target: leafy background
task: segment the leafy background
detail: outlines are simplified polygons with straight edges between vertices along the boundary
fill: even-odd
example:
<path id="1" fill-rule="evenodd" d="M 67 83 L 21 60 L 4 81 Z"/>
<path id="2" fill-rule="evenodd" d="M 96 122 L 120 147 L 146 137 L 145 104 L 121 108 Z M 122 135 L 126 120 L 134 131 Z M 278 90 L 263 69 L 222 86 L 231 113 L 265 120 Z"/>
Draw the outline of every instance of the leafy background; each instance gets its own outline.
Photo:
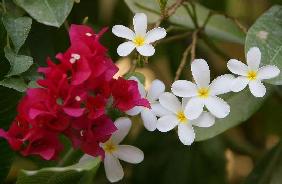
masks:
<path id="1" fill-rule="evenodd" d="M 140 147 L 145 152 L 145 160 L 140 164 L 134 166 L 125 164 L 125 179 L 119 183 L 164 183 L 223 184 L 227 183 L 234 184 L 244 183 L 249 184 L 279 184 L 282 180 L 282 146 L 279 142 L 282 134 L 282 86 L 282 74 L 278 78 L 267 82 L 274 85 L 269 85 L 269 94 L 263 99 L 254 99 L 247 90 L 237 94 L 232 94 L 224 97 L 231 105 L 232 111 L 228 118 L 216 122 L 216 125 L 208 129 L 197 129 L 197 142 L 189 147 L 181 145 L 174 131 L 167 134 L 145 131 L 139 118 L 135 118 L 134 127 L 126 142 Z M 35 86 L 34 81 L 39 77 L 36 73 L 36 67 L 45 65 L 45 59 L 49 57 L 54 58 L 55 53 L 65 51 L 69 44 L 67 29 L 71 23 L 80 24 L 85 23 L 93 27 L 97 31 L 106 25 L 110 28 L 115 24 L 131 25 L 132 17 L 134 12 L 145 12 L 149 17 L 151 24 L 158 20 L 160 12 L 158 0 L 40 0 L 6 0 L 1 2 L 0 17 L 0 127 L 7 129 L 16 112 L 16 105 L 28 86 Z M 199 25 L 203 25 L 211 10 L 219 13 L 211 17 L 204 30 L 197 40 L 196 55 L 209 61 L 213 77 L 227 72 L 226 63 L 229 58 L 236 58 L 243 61 L 245 53 L 251 46 L 259 46 L 263 52 L 263 64 L 274 64 L 282 68 L 282 11 L 282 0 L 198 0 L 195 7 Z M 107 183 L 102 165 L 97 159 L 85 164 L 75 164 L 82 153 L 70 149 L 70 143 L 64 139 L 66 150 L 61 156 L 61 160 L 49 162 L 43 161 L 35 157 L 24 158 L 17 154 L 12 152 L 6 142 L 0 139 L 0 183 L 16 183 L 20 184 L 45 183 L 79 183 L 83 184 L 94 183 Z M 157 51 L 145 67 L 136 69 L 147 77 L 145 83 L 147 87 L 153 79 L 158 78 L 164 81 L 168 89 L 173 80 L 184 50 L 192 41 L 191 35 L 196 26 L 184 7 L 180 7 L 162 26 L 170 29 L 168 38 L 182 35 L 181 39 L 163 41 L 157 45 Z M 108 31 L 102 39 L 103 44 L 109 48 L 109 54 L 121 69 L 121 74 L 126 73 L 130 66 L 131 57 L 121 59 L 116 52 L 116 48 L 122 41 Z M 249 29 L 246 35 L 230 17 L 234 17 Z M 191 79 L 190 67 L 185 67 L 181 77 Z M 175 0 L 169 0 L 167 6 L 173 4 Z"/>

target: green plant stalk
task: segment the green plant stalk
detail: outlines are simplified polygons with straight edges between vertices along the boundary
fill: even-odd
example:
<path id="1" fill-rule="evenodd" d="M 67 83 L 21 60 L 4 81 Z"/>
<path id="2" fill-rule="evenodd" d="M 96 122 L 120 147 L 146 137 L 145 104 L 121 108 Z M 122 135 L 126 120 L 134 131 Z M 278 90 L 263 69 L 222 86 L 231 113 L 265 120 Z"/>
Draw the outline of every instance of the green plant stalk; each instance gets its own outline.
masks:
<path id="1" fill-rule="evenodd" d="M 61 167 L 65 167 L 66 166 L 71 165 L 79 161 L 79 160 L 83 155 L 83 153 L 79 150 L 78 149 L 76 150 L 72 148 L 69 149 L 69 150 L 58 164 L 57 166 Z"/>

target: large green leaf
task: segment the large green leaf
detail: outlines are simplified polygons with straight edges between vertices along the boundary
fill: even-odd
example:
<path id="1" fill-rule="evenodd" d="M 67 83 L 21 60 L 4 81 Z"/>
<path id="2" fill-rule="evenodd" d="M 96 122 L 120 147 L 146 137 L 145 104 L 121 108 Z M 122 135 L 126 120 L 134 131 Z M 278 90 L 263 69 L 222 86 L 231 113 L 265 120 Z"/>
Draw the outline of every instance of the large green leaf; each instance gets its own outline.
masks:
<path id="1" fill-rule="evenodd" d="M 254 24 L 249 30 L 247 34 L 245 46 L 245 52 L 247 52 L 250 48 L 255 46 L 260 48 L 262 55 L 262 64 L 267 65 L 267 64 L 276 65 L 282 71 L 282 6 L 277 5 L 271 8 L 259 18 L 257 20 Z M 277 85 L 282 85 L 282 73 L 281 71 L 279 76 L 275 78 L 270 80 L 266 80 L 266 82 Z"/>
<path id="2" fill-rule="evenodd" d="M 232 95 L 226 99 L 227 103 L 230 105 L 231 111 L 229 115 L 226 118 L 222 119 L 217 119 L 215 123 L 216 124 L 209 128 L 196 128 L 196 141 L 200 141 L 208 139 L 220 134 L 229 129 L 245 121 L 253 115 L 259 108 L 263 103 L 266 97 L 266 96 L 262 98 L 256 98 L 250 93 L 249 89 L 245 89 L 244 91 Z"/>
<path id="3" fill-rule="evenodd" d="M 55 167 L 45 168 L 35 171 L 28 171 L 24 170 L 20 173 L 18 177 L 17 184 L 72 184 L 92 184 L 96 172 L 99 167 L 100 163 L 100 160 L 101 159 L 97 158 L 92 160 L 85 163 L 81 163 L 66 167 Z"/>
<path id="4" fill-rule="evenodd" d="M 215 38 L 243 44 L 245 37 L 243 32 L 238 28 L 234 22 L 222 15 L 213 15 L 206 26 L 205 32 L 206 34 Z M 125 0 L 126 3 L 132 11 L 136 13 L 143 12 L 147 14 L 149 22 L 153 23 L 157 21 L 160 17 L 160 10 L 159 5 L 157 0 Z M 174 15 L 169 18 L 169 21 L 174 24 L 185 27 L 188 29 L 194 29 L 194 25 L 192 20 L 185 8 L 182 6 L 177 9 Z M 209 13 L 208 9 L 196 3 L 196 9 L 199 25 L 203 25 L 203 24 L 207 17 Z M 169 0 L 167 6 L 169 6 L 175 2 L 174 0 Z"/>
<path id="5" fill-rule="evenodd" d="M 10 70 L 6 76 L 8 77 L 11 76 L 18 75 L 22 73 L 27 71 L 33 63 L 33 59 L 29 56 L 19 55 L 15 54 L 11 49 L 7 48 L 5 48 L 5 56 L 8 60 L 10 64 L 11 67 Z"/>
<path id="6" fill-rule="evenodd" d="M 282 179 L 282 145 L 280 141 L 272 150 L 271 150 L 266 154 L 258 164 L 253 171 L 247 178 L 244 184 L 277 184 L 281 183 Z"/>
<path id="7" fill-rule="evenodd" d="M 0 85 L 4 87 L 5 87 L 16 90 L 16 91 L 23 92 L 26 90 L 27 86 L 27 85 L 23 79 L 24 78 L 18 77 L 8 77 L 10 78 L 6 78 L 1 81 L 0 80 Z"/>
<path id="8" fill-rule="evenodd" d="M 17 4 L 25 10 L 31 16 L 36 20 L 41 23 L 52 26 L 59 27 L 61 26 L 69 14 L 73 6 L 74 2 L 74 0 L 39 0 L 41 1 L 35 0 L 14 0 L 16 4 Z"/>
<path id="9" fill-rule="evenodd" d="M 24 43 L 26 39 L 31 28 L 32 20 L 32 19 L 28 17 L 23 17 L 15 18 L 5 15 L 2 19 L 3 23 L 8 34 L 12 41 L 15 48 L 15 51 L 18 52 L 21 47 Z"/>

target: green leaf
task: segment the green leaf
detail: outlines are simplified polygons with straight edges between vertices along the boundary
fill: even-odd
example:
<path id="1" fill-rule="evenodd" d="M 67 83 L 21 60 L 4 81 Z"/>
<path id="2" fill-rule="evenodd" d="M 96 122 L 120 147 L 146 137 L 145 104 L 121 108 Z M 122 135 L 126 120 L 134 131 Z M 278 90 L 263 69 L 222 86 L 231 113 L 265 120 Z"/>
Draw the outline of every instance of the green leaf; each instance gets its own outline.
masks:
<path id="1" fill-rule="evenodd" d="M 144 85 L 145 85 L 145 77 L 142 73 L 138 72 L 132 72 L 134 73 L 129 73 L 124 76 L 124 78 L 128 79 L 133 76 L 137 78 L 139 81 L 140 82 Z"/>
<path id="2" fill-rule="evenodd" d="M 261 61 L 263 65 L 276 65 L 282 72 L 282 7 L 277 5 L 271 8 L 260 17 L 256 21 L 249 30 L 247 34 L 245 45 L 245 54 L 252 47 L 256 46 L 260 48 L 262 55 L 262 59 Z M 280 85 L 282 84 L 282 73 L 281 71 L 280 75 L 274 79 L 266 80 L 264 81 L 271 84 Z"/>
<path id="3" fill-rule="evenodd" d="M 68 184 L 66 183 L 75 184 L 92 184 L 93 182 L 94 177 L 98 168 L 99 168 L 100 163 L 100 159 L 96 158 L 86 163 L 81 163 L 66 167 L 56 167 L 44 168 L 39 170 L 33 171 L 22 170 L 18 177 L 17 184 Z"/>
<path id="4" fill-rule="evenodd" d="M 258 164 L 252 172 L 247 178 L 244 184 L 276 184 L 281 183 L 282 179 L 282 143 L 280 142 L 262 158 Z"/>
<path id="5" fill-rule="evenodd" d="M 22 55 L 18 55 L 14 53 L 11 49 L 7 48 L 5 48 L 5 56 L 8 60 L 10 64 L 11 67 L 10 70 L 6 76 L 11 76 L 18 75 L 28 70 L 33 63 L 33 59 L 31 57 Z"/>
<path id="6" fill-rule="evenodd" d="M 72 8 L 74 3 L 74 0 L 39 0 L 41 1 L 35 0 L 14 0 L 16 4 L 22 8 L 32 17 L 39 22 L 44 24 L 47 25 L 58 27 L 60 27 L 63 23 L 71 11 Z"/>
<path id="7" fill-rule="evenodd" d="M 234 22 L 222 15 L 213 15 L 210 19 L 206 26 L 205 30 L 204 30 L 207 35 L 217 39 L 226 40 L 232 42 L 239 43 L 243 44 L 245 39 L 244 33 L 238 28 Z M 159 5 L 157 1 L 151 0 L 124 0 L 129 7 L 134 13 L 143 12 L 148 16 L 148 21 L 151 23 L 156 22 L 160 17 Z M 184 27 L 188 29 L 194 29 L 194 25 L 192 20 L 186 10 L 184 6 L 180 6 L 177 10 L 174 15 L 169 18 L 169 22 L 176 25 Z M 196 3 L 196 9 L 198 20 L 200 27 L 204 23 L 209 13 L 208 9 Z M 171 6 L 175 1 L 173 0 L 168 0 L 167 7 Z"/>
<path id="8" fill-rule="evenodd" d="M 262 98 L 255 98 L 250 92 L 248 88 L 243 91 L 232 95 L 228 98 L 226 100 L 230 107 L 231 112 L 230 113 L 226 118 L 221 119 L 217 119 L 215 123 L 212 127 L 208 128 L 195 128 L 196 134 L 196 141 L 201 141 L 214 137 L 235 126 L 245 121 L 253 115 L 259 108 L 267 97 L 266 96 Z"/>
<path id="9" fill-rule="evenodd" d="M 21 92 L 25 92 L 26 88 L 27 90 L 27 85 L 24 80 L 20 77 L 8 77 L 10 78 L 6 78 L 1 81 L 0 80 L 0 85 L 4 87 L 5 87 L 16 90 L 17 91 Z"/>
<path id="10" fill-rule="evenodd" d="M 15 48 L 16 53 L 18 52 L 21 47 L 24 43 L 30 31 L 32 22 L 32 19 L 28 17 L 23 17 L 15 18 L 5 15 L 2 19 L 3 23 L 8 34 L 12 41 Z"/>

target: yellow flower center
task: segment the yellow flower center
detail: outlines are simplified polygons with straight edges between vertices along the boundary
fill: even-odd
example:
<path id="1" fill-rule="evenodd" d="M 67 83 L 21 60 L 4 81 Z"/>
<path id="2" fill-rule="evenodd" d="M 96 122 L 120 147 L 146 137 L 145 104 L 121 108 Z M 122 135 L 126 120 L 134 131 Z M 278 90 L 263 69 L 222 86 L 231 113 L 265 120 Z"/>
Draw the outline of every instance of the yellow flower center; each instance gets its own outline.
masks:
<path id="1" fill-rule="evenodd" d="M 207 98 L 209 95 L 209 89 L 207 88 L 199 88 L 198 91 L 198 96 L 202 98 Z"/>
<path id="2" fill-rule="evenodd" d="M 183 111 L 181 111 L 177 113 L 177 118 L 180 123 L 187 123 L 187 119 L 188 120 L 185 115 Z"/>
<path id="3" fill-rule="evenodd" d="M 248 71 L 247 76 L 249 80 L 255 80 L 257 77 L 257 72 L 255 71 Z"/>
<path id="4" fill-rule="evenodd" d="M 104 145 L 104 150 L 106 153 L 110 153 L 110 154 L 116 151 L 117 150 L 117 146 L 110 140 L 111 141 L 107 141 Z"/>
<path id="5" fill-rule="evenodd" d="M 136 36 L 133 41 L 136 46 L 140 46 L 144 45 L 145 41 L 145 38 L 142 36 Z"/>

